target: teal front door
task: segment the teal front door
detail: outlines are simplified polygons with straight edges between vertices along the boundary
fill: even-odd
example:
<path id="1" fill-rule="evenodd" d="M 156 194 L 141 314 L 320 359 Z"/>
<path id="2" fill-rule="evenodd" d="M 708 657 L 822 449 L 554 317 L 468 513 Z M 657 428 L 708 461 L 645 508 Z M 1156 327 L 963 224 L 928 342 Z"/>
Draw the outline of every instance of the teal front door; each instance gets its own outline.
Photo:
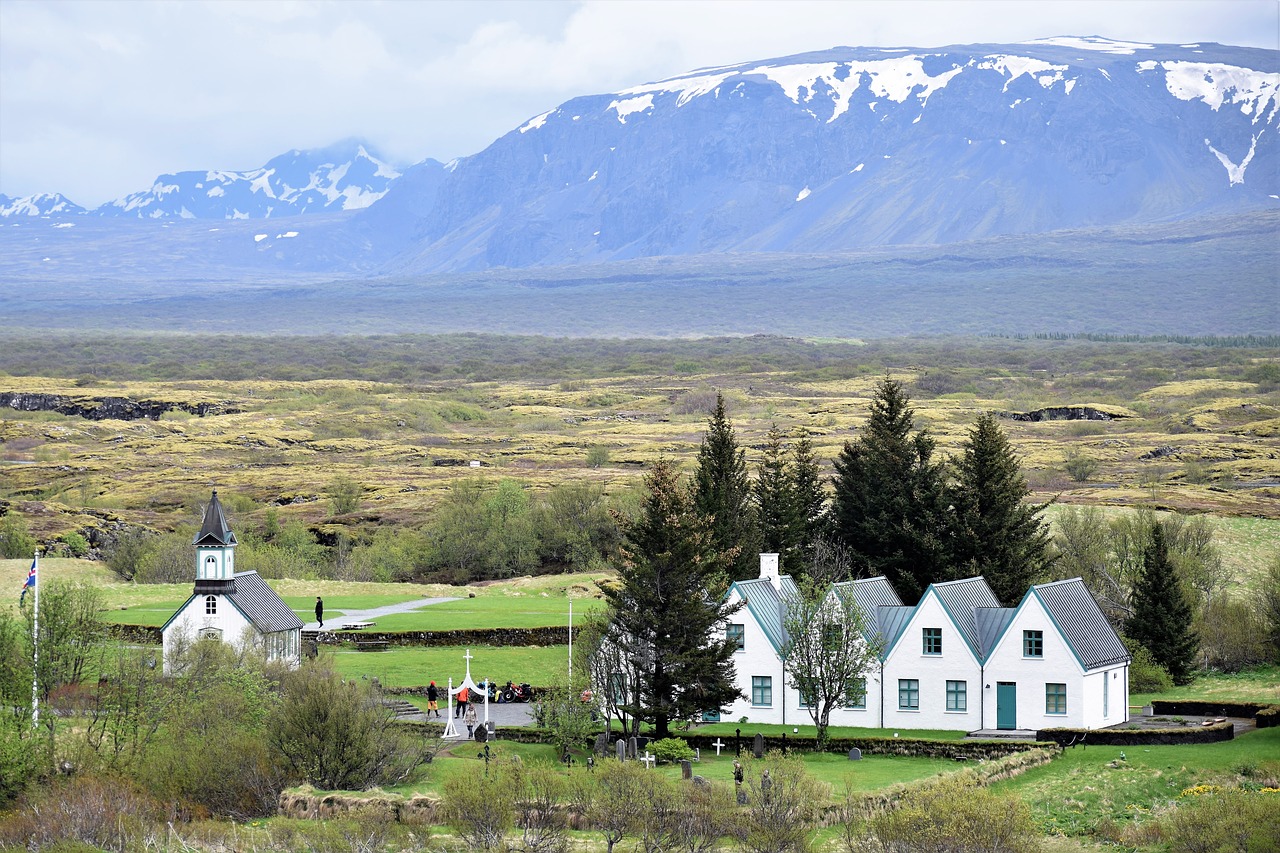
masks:
<path id="1" fill-rule="evenodd" d="M 997 682 L 997 729 L 1006 730 L 1016 729 L 1016 683 L 1004 682 Z"/>

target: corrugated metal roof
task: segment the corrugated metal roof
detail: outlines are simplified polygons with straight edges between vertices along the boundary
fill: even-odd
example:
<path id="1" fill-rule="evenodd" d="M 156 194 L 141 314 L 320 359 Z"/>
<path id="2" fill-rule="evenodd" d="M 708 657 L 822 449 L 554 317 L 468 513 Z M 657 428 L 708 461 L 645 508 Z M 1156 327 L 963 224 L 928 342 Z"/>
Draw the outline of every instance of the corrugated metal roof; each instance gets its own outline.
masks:
<path id="1" fill-rule="evenodd" d="M 979 655 L 981 647 L 977 625 L 976 612 L 977 608 L 1000 608 L 1000 602 L 981 576 L 930 585 L 938 596 L 972 649 Z"/>
<path id="2" fill-rule="evenodd" d="M 847 605 L 851 597 L 863 615 L 864 635 L 869 639 L 878 631 L 878 608 L 883 607 L 899 607 L 903 605 L 896 592 L 884 576 L 838 583 L 834 585 L 842 603 Z"/>
<path id="3" fill-rule="evenodd" d="M 781 651 L 785 645 L 787 637 L 783 620 L 784 597 L 790 598 L 799 594 L 797 588 L 791 576 L 783 575 L 779 579 L 782 590 L 781 594 L 769 579 L 756 579 L 739 581 L 734 584 L 747 603 L 747 607 L 760 625 L 776 650 Z"/>
<path id="4" fill-rule="evenodd" d="M 215 489 L 212 494 L 210 502 L 204 513 L 201 529 L 193 540 L 194 545 L 209 545 L 228 546 L 237 544 L 235 536 L 228 526 L 222 507 Z"/>
<path id="5" fill-rule="evenodd" d="M 996 642 L 1015 615 L 1017 608 L 1002 608 L 979 607 L 976 611 L 976 621 L 979 640 L 979 657 L 985 660 L 990 654 Z"/>
<path id="6" fill-rule="evenodd" d="M 1044 605 L 1086 670 L 1130 660 L 1129 654 L 1079 577 L 1032 587 L 1032 591 Z"/>
<path id="7" fill-rule="evenodd" d="M 263 580 L 255 571 L 234 574 L 236 591 L 228 596 L 236 606 L 262 634 L 302 628 L 303 622 Z"/>
<path id="8" fill-rule="evenodd" d="M 891 648 L 916 610 L 916 607 L 902 606 L 880 606 L 877 611 L 877 625 L 882 641 L 882 648 L 884 655 Z"/>

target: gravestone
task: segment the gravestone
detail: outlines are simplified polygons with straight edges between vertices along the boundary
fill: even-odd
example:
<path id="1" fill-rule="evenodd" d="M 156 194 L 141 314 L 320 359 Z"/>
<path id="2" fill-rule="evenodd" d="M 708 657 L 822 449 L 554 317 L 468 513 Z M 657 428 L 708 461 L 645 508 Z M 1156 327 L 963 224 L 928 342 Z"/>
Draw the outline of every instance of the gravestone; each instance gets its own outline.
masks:
<path id="1" fill-rule="evenodd" d="M 690 780 L 692 777 L 692 762 L 686 759 L 681 761 L 681 778 L 684 780 Z"/>
<path id="2" fill-rule="evenodd" d="M 638 757 L 638 747 L 639 745 L 638 740 L 634 735 L 627 740 L 627 746 L 628 758 L 635 759 Z"/>
<path id="3" fill-rule="evenodd" d="M 695 754 L 694 761 L 700 762 L 700 748 L 695 747 Z"/>
<path id="4" fill-rule="evenodd" d="M 607 755 L 608 747 L 608 735 L 602 732 L 596 736 L 593 750 L 594 754 L 602 756 Z"/>
<path id="5" fill-rule="evenodd" d="M 474 735 L 474 740 L 478 743 L 485 743 L 489 738 L 489 734 L 487 728 L 483 726 L 475 728 Z"/>
<path id="6" fill-rule="evenodd" d="M 754 736 L 753 745 L 753 756 L 758 759 L 763 757 L 764 753 L 764 739 L 762 734 L 758 733 Z"/>
<path id="7" fill-rule="evenodd" d="M 496 724 L 494 720 L 486 721 L 484 726 L 488 733 L 491 740 L 495 734 L 496 728 Z"/>
<path id="8" fill-rule="evenodd" d="M 857 761 L 862 759 L 860 749 L 855 747 L 849 750 L 848 755 L 848 760 L 853 761 Z"/>
<path id="9" fill-rule="evenodd" d="M 627 742 L 620 738 L 616 743 L 616 751 L 617 759 L 621 762 L 625 762 L 627 759 Z"/>
<path id="10" fill-rule="evenodd" d="M 695 775 L 692 777 L 692 781 L 695 786 L 704 787 L 709 784 L 706 778 L 700 775 Z"/>

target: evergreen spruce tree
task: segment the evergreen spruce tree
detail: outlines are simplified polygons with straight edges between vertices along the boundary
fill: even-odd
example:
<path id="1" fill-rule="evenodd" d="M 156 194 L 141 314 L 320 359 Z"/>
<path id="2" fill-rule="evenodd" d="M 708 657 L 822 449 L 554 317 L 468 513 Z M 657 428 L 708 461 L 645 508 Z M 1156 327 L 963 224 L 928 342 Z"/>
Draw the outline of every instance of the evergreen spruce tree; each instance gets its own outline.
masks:
<path id="1" fill-rule="evenodd" d="M 930 583 L 951 579 L 949 543 L 950 522 L 942 463 L 933 462 L 934 441 L 925 430 L 912 433 L 913 411 L 900 383 L 886 378 L 877 385 L 869 419 L 858 438 L 846 443 L 835 462 L 834 495 L 831 516 L 833 534 L 849 548 L 854 570 L 859 576 L 884 574 L 905 601 L 916 601 Z"/>
<path id="2" fill-rule="evenodd" d="M 732 557 L 730 580 L 746 579 L 757 576 L 760 536 L 745 459 L 745 451 L 739 448 L 732 426 L 725 411 L 723 397 L 718 392 L 716 407 L 698 453 L 698 465 L 693 484 L 693 499 L 696 509 L 710 520 L 713 542 L 719 551 Z"/>
<path id="3" fill-rule="evenodd" d="M 622 709 L 629 715 L 652 724 L 659 739 L 669 736 L 669 723 L 707 710 L 720 708 L 742 697 L 733 683 L 733 656 L 737 646 L 725 639 L 722 630 L 726 619 L 739 608 L 724 604 L 723 594 L 727 587 L 727 555 L 714 545 L 707 520 L 694 506 L 670 462 L 660 459 L 645 480 L 646 492 L 639 515 L 625 530 L 618 584 L 603 587 L 622 655 L 637 674 L 631 701 Z"/>
<path id="4" fill-rule="evenodd" d="M 1148 649 L 1156 661 L 1168 671 L 1177 685 L 1190 683 L 1194 658 L 1198 649 L 1199 639 L 1191 627 L 1193 614 L 1174 566 L 1170 560 L 1163 525 L 1153 524 L 1151 543 L 1144 550 L 1142 568 L 1131 595 L 1132 613 L 1126 624 L 1125 634 Z"/>
<path id="5" fill-rule="evenodd" d="M 824 535 L 827 498 L 819 465 L 814 455 L 807 431 L 802 428 L 793 446 L 788 476 L 791 486 L 793 505 L 793 521 L 795 528 L 792 538 L 798 545 L 801 552 L 794 565 L 807 566 L 814 556 L 815 543 Z"/>
<path id="6" fill-rule="evenodd" d="M 986 413 L 979 417 L 962 446 L 962 455 L 955 463 L 956 478 L 950 490 L 955 522 L 953 543 L 954 563 L 961 575 L 983 575 L 1004 607 L 1015 606 L 1033 583 L 1042 579 L 1051 562 L 1049 526 L 1041 518 L 1045 504 L 1027 505 L 1023 499 L 1030 493 L 1020 468 L 1019 460 L 993 415 Z"/>
<path id="7" fill-rule="evenodd" d="M 782 432 L 775 425 L 769 431 L 753 489 L 754 498 L 761 537 L 761 547 L 764 552 L 779 554 L 782 567 L 790 567 L 799 547 L 796 503 L 785 457 Z"/>

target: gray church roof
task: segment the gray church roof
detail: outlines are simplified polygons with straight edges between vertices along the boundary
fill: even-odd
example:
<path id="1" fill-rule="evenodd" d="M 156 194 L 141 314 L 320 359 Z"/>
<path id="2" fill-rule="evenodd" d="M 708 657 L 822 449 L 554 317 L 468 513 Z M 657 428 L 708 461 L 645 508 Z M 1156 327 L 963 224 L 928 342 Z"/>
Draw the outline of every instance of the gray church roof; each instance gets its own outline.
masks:
<path id="1" fill-rule="evenodd" d="M 193 540 L 194 545 L 232 546 L 237 544 L 236 537 L 229 527 L 215 489 L 205 511 L 202 526 L 199 532 Z"/>
<path id="2" fill-rule="evenodd" d="M 1080 578 L 1074 578 L 1053 583 L 1034 586 L 1031 591 L 1044 605 L 1082 665 L 1086 670 L 1130 660 L 1129 654 Z"/>
<path id="3" fill-rule="evenodd" d="M 882 655 L 885 655 L 895 642 L 916 610 L 916 607 L 904 606 L 880 606 L 877 612 L 877 626 L 882 642 Z"/>
<path id="4" fill-rule="evenodd" d="M 235 574 L 235 591 L 227 596 L 234 604 L 250 621 L 259 632 L 272 633 L 301 628 L 304 624 L 294 611 L 266 584 L 256 571 L 249 571 Z"/>

